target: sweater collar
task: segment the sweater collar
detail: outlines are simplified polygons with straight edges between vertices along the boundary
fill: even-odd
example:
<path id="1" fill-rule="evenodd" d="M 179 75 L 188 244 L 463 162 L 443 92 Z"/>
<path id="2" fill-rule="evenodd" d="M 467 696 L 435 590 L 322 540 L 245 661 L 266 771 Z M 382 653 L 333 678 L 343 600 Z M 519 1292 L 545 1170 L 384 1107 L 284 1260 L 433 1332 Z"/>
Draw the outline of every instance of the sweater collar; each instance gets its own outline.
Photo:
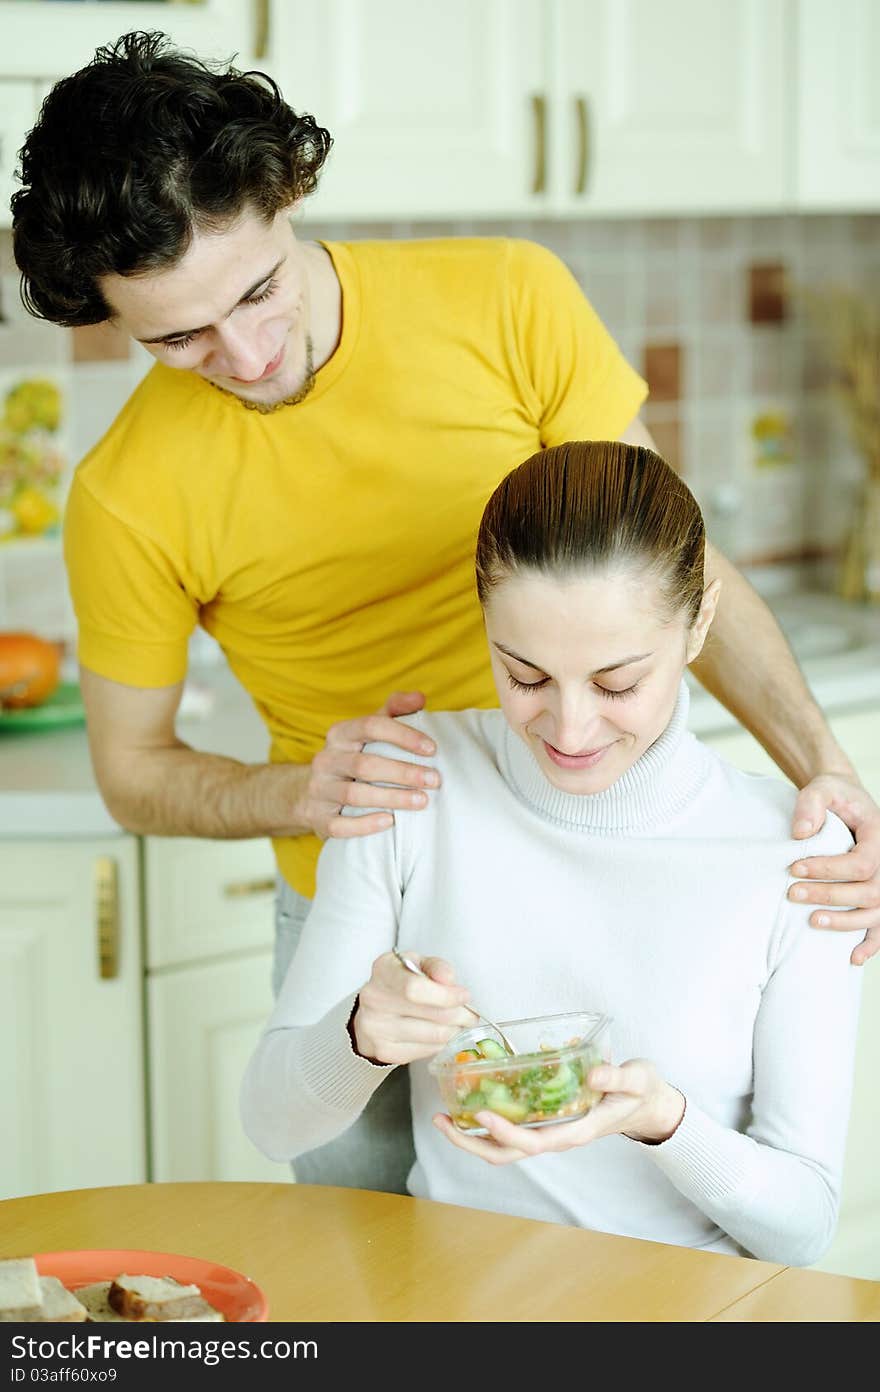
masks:
<path id="1" fill-rule="evenodd" d="M 599 793 L 576 795 L 558 790 L 547 780 L 528 746 L 505 723 L 499 762 L 502 774 L 519 798 L 541 816 L 555 823 L 599 834 L 635 832 L 662 826 L 694 797 L 707 779 L 711 762 L 710 752 L 687 730 L 689 696 L 686 684 L 682 681 L 673 714 L 665 730 L 641 757 L 607 789 Z"/>

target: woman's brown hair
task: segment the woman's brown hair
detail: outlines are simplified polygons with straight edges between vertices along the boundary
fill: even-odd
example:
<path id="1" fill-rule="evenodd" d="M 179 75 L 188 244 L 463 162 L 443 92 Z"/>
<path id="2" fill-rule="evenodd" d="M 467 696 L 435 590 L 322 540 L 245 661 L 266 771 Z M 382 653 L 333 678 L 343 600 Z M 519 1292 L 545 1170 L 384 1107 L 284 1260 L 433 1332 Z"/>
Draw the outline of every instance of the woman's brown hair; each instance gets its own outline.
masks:
<path id="1" fill-rule="evenodd" d="M 670 618 L 684 610 L 689 627 L 697 617 L 704 590 L 705 527 L 698 504 L 682 480 L 666 462 L 650 449 L 617 442 L 570 442 L 538 452 L 507 475 L 493 493 L 485 509 L 478 534 L 476 561 L 477 591 L 484 605 L 495 582 L 522 569 L 557 575 L 624 563 L 640 565 L 656 578 Z"/>

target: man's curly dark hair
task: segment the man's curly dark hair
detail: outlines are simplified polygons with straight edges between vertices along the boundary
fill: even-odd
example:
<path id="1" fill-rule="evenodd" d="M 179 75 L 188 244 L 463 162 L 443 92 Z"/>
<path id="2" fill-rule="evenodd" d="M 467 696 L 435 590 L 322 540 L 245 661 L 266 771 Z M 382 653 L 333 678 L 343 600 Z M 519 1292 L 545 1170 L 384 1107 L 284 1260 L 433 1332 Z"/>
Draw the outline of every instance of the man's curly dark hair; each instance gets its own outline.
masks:
<path id="1" fill-rule="evenodd" d="M 32 315 L 66 326 L 95 324 L 112 317 L 97 281 L 106 274 L 138 275 L 173 265 L 185 254 L 195 231 L 220 231 L 248 208 L 269 222 L 278 211 L 312 192 L 333 141 L 311 115 L 294 113 L 268 75 L 213 65 L 173 48 L 166 34 L 135 31 L 98 50 L 90 64 L 54 85 L 21 152 L 22 188 L 12 196 L 14 256 L 21 273 L 21 298 Z"/>

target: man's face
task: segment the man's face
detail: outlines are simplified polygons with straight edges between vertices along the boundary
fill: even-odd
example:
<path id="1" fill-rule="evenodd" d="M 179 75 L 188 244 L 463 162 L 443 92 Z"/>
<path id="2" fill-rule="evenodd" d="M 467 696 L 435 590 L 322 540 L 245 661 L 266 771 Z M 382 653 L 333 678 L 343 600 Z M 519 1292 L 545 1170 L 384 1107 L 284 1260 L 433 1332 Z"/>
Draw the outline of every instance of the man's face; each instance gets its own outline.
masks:
<path id="1" fill-rule="evenodd" d="M 187 252 L 175 266 L 132 278 L 111 274 L 101 278 L 100 286 L 117 323 L 167 366 L 192 371 L 253 405 L 271 407 L 299 395 L 309 387 L 312 373 L 309 325 L 309 290 L 306 263 L 284 209 L 269 223 L 250 210 L 221 232 L 196 232 Z"/>

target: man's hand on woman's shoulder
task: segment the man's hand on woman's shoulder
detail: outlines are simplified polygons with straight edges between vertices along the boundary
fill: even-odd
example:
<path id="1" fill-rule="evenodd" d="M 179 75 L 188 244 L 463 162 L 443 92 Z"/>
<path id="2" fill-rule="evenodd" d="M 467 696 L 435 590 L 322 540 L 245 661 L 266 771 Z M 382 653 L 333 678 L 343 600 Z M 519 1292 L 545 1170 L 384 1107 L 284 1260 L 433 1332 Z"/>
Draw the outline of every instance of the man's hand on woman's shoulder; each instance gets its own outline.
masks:
<path id="1" fill-rule="evenodd" d="M 811 915 L 810 922 L 815 928 L 847 931 L 864 930 L 865 936 L 852 951 L 852 965 L 862 965 L 880 950 L 880 808 L 871 796 L 857 781 L 839 774 L 822 774 L 811 780 L 799 793 L 793 815 L 793 835 L 799 839 L 814 835 L 823 824 L 827 811 L 833 811 L 849 828 L 855 839 L 855 846 L 846 853 L 829 856 L 812 856 L 796 862 L 789 868 L 798 880 L 789 888 L 789 899 L 823 906 Z"/>
<path id="2" fill-rule="evenodd" d="M 399 760 L 363 751 L 366 744 L 383 742 L 399 747 L 406 753 L 430 757 L 437 751 L 433 741 L 421 732 L 395 718 L 416 713 L 425 705 L 422 692 L 393 693 L 377 713 L 333 724 L 328 731 L 324 747 L 313 757 L 302 802 L 302 819 L 320 839 L 357 837 L 381 832 L 393 824 L 393 809 L 422 809 L 429 802 L 425 789 L 438 787 L 441 779 L 437 770 L 412 761 Z M 346 806 L 376 809 L 358 816 L 343 816 Z"/>

